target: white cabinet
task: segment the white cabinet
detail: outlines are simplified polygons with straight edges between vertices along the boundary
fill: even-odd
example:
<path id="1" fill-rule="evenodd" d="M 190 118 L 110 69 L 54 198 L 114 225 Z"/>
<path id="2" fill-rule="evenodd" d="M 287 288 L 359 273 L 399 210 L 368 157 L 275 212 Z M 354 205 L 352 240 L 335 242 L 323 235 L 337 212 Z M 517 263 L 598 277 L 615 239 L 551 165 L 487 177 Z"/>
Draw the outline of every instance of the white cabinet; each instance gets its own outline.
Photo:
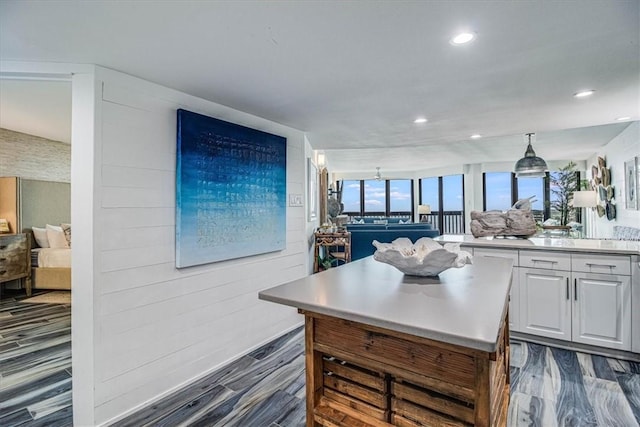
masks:
<path id="1" fill-rule="evenodd" d="M 571 340 L 571 303 L 570 272 L 562 271 L 527 268 L 520 267 L 519 271 L 520 281 L 520 324 L 522 332 L 563 340 Z"/>
<path id="2" fill-rule="evenodd" d="M 513 279 L 509 301 L 510 331 L 620 350 L 640 353 L 640 256 L 624 254 L 597 248 L 590 252 L 578 249 L 572 250 L 569 244 L 562 248 L 546 248 L 518 241 L 512 246 L 507 246 L 503 240 L 491 247 L 484 241 L 476 246 L 472 243 L 466 245 L 467 251 L 471 245 L 474 256 L 493 256 L 513 259 L 514 265 Z"/>
<path id="3" fill-rule="evenodd" d="M 573 274 L 574 280 L 572 318 L 572 335 L 573 341 L 623 350 L 631 351 L 631 287 L 630 276 L 593 274 L 579 272 Z"/>
<path id="4" fill-rule="evenodd" d="M 518 251 L 510 249 L 498 249 L 474 248 L 473 253 L 474 257 L 494 257 L 507 258 L 512 260 L 514 266 L 509 301 L 509 327 L 510 331 L 521 331 L 520 320 L 520 309 L 519 305 L 520 297 L 519 295 L 520 291 L 518 268 L 519 262 Z"/>
<path id="5" fill-rule="evenodd" d="M 631 351 L 631 277 L 623 273 L 630 273 L 630 257 L 604 255 L 578 254 L 538 251 L 520 251 L 520 265 L 540 268 L 520 268 L 520 311 L 521 331 L 536 335 L 623 350 Z M 592 271 L 604 271 L 617 272 L 622 274 L 596 274 Z"/>

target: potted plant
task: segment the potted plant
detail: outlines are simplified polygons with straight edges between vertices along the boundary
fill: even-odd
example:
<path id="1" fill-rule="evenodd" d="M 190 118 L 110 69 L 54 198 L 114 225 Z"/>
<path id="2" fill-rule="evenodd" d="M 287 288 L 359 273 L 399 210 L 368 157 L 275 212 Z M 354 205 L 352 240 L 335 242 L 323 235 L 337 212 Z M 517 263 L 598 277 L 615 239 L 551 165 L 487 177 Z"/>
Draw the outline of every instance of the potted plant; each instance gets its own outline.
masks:
<path id="1" fill-rule="evenodd" d="M 328 269 L 332 267 L 332 263 L 334 259 L 328 252 L 327 255 L 323 257 L 322 255 L 318 255 L 318 261 L 317 259 L 319 270 L 319 271 L 323 271 Z"/>
<path id="2" fill-rule="evenodd" d="M 573 161 L 566 165 L 557 172 L 550 174 L 550 190 L 552 195 L 550 203 L 551 209 L 557 211 L 560 216 L 556 218 L 562 228 L 566 228 L 568 223 L 575 220 L 575 209 L 572 202 L 573 193 L 579 189 L 579 183 L 576 171 L 576 165 Z"/>

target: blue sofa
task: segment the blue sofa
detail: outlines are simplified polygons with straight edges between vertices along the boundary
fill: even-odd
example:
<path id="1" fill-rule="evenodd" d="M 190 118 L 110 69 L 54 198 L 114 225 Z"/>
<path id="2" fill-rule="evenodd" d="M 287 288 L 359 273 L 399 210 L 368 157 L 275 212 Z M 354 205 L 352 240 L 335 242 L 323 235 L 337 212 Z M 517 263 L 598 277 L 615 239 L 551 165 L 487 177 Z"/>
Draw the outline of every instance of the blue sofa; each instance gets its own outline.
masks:
<path id="1" fill-rule="evenodd" d="M 351 232 L 351 256 L 352 260 L 357 260 L 371 255 L 375 252 L 375 248 L 372 243 L 374 239 L 383 243 L 389 243 L 398 238 L 402 237 L 406 237 L 410 239 L 414 242 L 422 237 L 429 237 L 433 238 L 440 235 L 439 230 L 432 228 L 431 224 L 421 223 L 415 223 L 413 224 L 347 224 L 347 230 Z"/>
<path id="2" fill-rule="evenodd" d="M 406 216 L 385 217 L 383 216 L 367 216 L 365 217 L 354 217 L 351 219 L 351 223 L 358 223 L 359 225 L 366 224 L 374 224 L 383 222 L 389 224 L 399 224 L 402 220 L 402 223 L 410 222 L 412 217 Z"/>

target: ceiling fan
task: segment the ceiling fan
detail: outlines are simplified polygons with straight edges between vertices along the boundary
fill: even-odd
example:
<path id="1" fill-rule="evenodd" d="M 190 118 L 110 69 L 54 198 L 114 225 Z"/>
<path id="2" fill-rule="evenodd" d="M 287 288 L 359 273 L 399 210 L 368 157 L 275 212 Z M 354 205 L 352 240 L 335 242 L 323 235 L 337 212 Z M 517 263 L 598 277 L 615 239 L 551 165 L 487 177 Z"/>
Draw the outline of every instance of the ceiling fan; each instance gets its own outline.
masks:
<path id="1" fill-rule="evenodd" d="M 383 179 L 381 175 L 380 168 L 381 167 L 376 167 L 376 173 L 373 178 L 379 181 Z"/>

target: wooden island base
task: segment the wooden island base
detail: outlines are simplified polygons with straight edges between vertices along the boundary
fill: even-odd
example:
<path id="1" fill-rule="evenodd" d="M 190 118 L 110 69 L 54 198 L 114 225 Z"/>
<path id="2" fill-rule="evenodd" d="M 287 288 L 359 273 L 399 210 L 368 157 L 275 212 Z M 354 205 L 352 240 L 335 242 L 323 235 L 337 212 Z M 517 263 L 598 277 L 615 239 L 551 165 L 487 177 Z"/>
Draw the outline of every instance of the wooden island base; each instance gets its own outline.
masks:
<path id="1" fill-rule="evenodd" d="M 488 427 L 505 426 L 509 401 L 509 362 L 508 319 L 504 318 L 496 352 L 487 352 L 450 344 L 299 309 L 305 316 L 306 385 L 307 399 L 307 426 L 477 426 Z"/>

